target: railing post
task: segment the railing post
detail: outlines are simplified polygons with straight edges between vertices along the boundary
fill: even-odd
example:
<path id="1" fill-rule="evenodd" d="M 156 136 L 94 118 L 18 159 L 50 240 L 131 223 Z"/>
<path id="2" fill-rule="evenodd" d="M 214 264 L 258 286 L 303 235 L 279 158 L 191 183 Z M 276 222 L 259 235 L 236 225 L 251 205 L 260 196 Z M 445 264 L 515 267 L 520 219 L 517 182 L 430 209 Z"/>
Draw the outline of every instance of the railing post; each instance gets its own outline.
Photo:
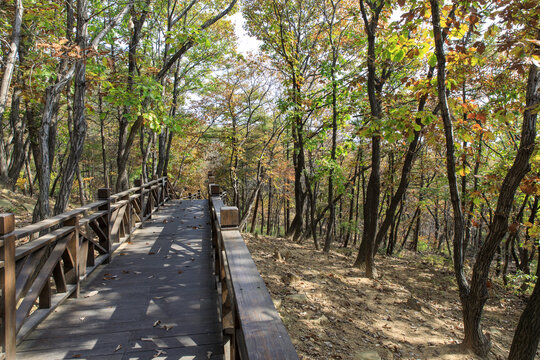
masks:
<path id="1" fill-rule="evenodd" d="M 162 197 L 162 205 L 163 203 L 164 205 L 168 198 L 166 190 L 166 182 L 167 178 L 166 177 L 162 177 L 160 181 L 161 185 L 161 189 L 160 193 L 162 194 L 161 199 Z"/>
<path id="2" fill-rule="evenodd" d="M 76 285 L 76 289 L 75 290 L 70 297 L 74 298 L 78 298 L 80 293 L 79 263 L 80 262 L 79 229 L 79 215 L 65 221 L 64 224 L 66 226 L 74 226 L 74 232 L 73 236 L 69 241 L 67 247 L 71 255 L 73 262 L 73 268 L 66 272 L 66 278 L 67 282 Z"/>
<path id="3" fill-rule="evenodd" d="M 222 206 L 221 209 L 220 213 L 221 217 L 221 227 L 226 229 L 237 228 L 238 228 L 239 224 L 239 212 L 237 207 L 233 206 Z"/>
<path id="4" fill-rule="evenodd" d="M 161 200 L 160 191 L 159 182 L 157 181 L 156 184 L 157 187 L 155 193 L 156 202 L 155 207 L 156 205 L 156 211 L 159 211 Z M 155 181 L 158 180 L 158 179 L 157 175 L 153 175 L 153 180 Z"/>
<path id="5" fill-rule="evenodd" d="M 139 200 L 140 208 L 139 217 L 141 221 L 141 225 L 140 228 L 143 228 L 144 222 L 145 208 L 143 187 L 142 186 L 142 180 L 139 178 L 134 181 L 134 186 L 140 188 L 136 191 L 139 195 Z"/>
<path id="6" fill-rule="evenodd" d="M 98 200 L 104 200 L 107 202 L 99 207 L 98 208 L 99 211 L 106 211 L 107 213 L 105 217 L 104 216 L 105 221 L 100 224 L 100 230 L 105 234 L 106 241 L 100 241 L 100 245 L 107 250 L 108 256 L 104 263 L 108 263 L 111 261 L 112 251 L 111 226 L 111 201 L 110 197 L 111 193 L 111 188 L 99 188 L 98 191 Z"/>
<path id="7" fill-rule="evenodd" d="M 131 235 L 134 224 L 132 220 L 132 206 L 130 193 L 129 193 L 124 196 L 123 196 L 121 200 L 127 201 L 126 207 L 127 207 L 125 212 L 124 215 L 126 221 L 124 222 L 128 225 L 126 226 L 121 226 L 121 230 L 123 227 L 124 236 L 128 237 L 129 241 L 131 241 Z"/>
<path id="8" fill-rule="evenodd" d="M 150 186 L 149 185 L 147 194 L 148 194 L 147 200 L 148 204 L 148 211 L 149 211 L 148 215 L 148 219 L 152 219 L 152 214 L 154 207 L 154 198 L 152 192 L 152 186 Z"/>
<path id="9" fill-rule="evenodd" d="M 220 190 L 220 186 L 217 184 L 211 184 L 209 185 L 210 189 L 210 196 L 219 196 L 221 194 Z"/>
<path id="10" fill-rule="evenodd" d="M 2 349 L 5 355 L 5 359 L 10 360 L 14 360 L 16 355 L 16 300 L 15 296 L 16 290 L 15 281 L 16 277 L 15 270 L 15 236 L 12 234 L 15 228 L 15 219 L 13 214 L 0 214 L 0 237 L 3 241 L 3 245 L 0 254 L 0 259 L 3 263 L 3 267 L 0 274 L 2 286 L 1 313 L 3 319 L 0 331 Z"/>

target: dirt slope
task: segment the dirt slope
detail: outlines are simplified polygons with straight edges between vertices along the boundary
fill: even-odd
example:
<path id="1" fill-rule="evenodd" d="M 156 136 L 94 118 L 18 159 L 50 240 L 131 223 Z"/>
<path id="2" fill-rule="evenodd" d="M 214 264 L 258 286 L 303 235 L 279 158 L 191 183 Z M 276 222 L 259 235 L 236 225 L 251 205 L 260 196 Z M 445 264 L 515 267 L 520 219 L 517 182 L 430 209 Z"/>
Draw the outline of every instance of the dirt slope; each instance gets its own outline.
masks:
<path id="1" fill-rule="evenodd" d="M 370 280 L 362 276 L 361 272 L 351 267 L 354 257 L 350 255 L 350 250 L 333 251 L 328 255 L 314 251 L 311 244 L 299 245 L 280 238 L 255 237 L 246 234 L 245 239 L 295 345 L 302 359 L 356 359 L 360 360 L 383 359 L 444 359 L 449 360 L 478 359 L 472 354 L 463 352 L 458 345 L 463 336 L 458 294 L 450 264 L 437 256 L 420 256 L 410 253 L 404 255 L 400 258 L 378 256 L 376 260 L 381 277 L 377 280 Z M 515 327 L 525 304 L 523 299 L 508 293 L 504 288 L 495 285 L 485 309 L 484 327 L 491 337 L 494 346 L 488 359 L 506 359 Z"/>

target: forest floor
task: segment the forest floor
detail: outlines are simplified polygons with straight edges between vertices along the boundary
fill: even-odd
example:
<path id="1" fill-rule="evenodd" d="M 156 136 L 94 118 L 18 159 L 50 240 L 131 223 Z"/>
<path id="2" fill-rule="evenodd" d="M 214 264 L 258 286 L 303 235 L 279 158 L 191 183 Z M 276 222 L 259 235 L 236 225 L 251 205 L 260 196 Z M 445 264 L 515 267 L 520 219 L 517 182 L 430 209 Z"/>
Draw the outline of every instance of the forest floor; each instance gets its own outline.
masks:
<path id="1" fill-rule="evenodd" d="M 15 217 L 16 228 L 22 227 L 32 223 L 32 213 L 36 202 L 35 198 L 21 194 L 21 193 L 12 191 L 4 188 L 0 188 L 0 213 L 13 213 Z M 55 203 L 51 201 L 51 209 Z"/>
<path id="2" fill-rule="evenodd" d="M 284 323 L 299 354 L 302 359 L 353 359 L 357 360 L 398 359 L 440 359 L 453 360 L 478 359 L 472 353 L 464 352 L 459 346 L 464 334 L 458 292 L 450 262 L 439 255 L 429 254 L 420 255 L 409 252 L 402 252 L 399 257 L 376 256 L 379 275 L 377 280 L 366 279 L 360 270 L 353 268 L 354 255 L 350 249 L 336 249 L 327 254 L 315 251 L 311 243 L 298 244 L 286 239 L 245 234 L 245 239 Z M 495 282 L 490 289 L 490 298 L 485 307 L 483 326 L 490 335 L 493 345 L 489 359 L 506 359 L 517 322 L 525 305 L 525 298 L 514 295 Z"/>

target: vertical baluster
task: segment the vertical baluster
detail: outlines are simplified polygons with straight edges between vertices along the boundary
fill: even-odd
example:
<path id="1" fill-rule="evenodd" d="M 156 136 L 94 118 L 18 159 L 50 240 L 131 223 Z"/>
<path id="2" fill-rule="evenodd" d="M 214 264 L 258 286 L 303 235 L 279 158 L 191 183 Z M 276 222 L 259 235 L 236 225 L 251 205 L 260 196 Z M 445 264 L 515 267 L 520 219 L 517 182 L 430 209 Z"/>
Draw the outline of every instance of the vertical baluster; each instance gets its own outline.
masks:
<path id="1" fill-rule="evenodd" d="M 152 193 L 152 185 L 148 186 L 148 199 L 147 197 L 149 213 L 148 214 L 148 219 L 150 219 L 152 218 L 152 214 L 154 207 L 154 197 Z"/>
<path id="2" fill-rule="evenodd" d="M 101 238 L 100 240 L 100 244 L 103 248 L 107 250 L 108 255 L 109 255 L 105 262 L 105 263 L 109 263 L 111 261 L 112 251 L 111 226 L 111 198 L 110 200 L 111 188 L 102 188 L 98 190 L 98 200 L 106 200 L 106 203 L 98 208 L 99 211 L 106 211 L 107 213 L 104 217 L 104 222 L 100 224 L 100 228 L 105 235 L 106 238 L 104 242 Z"/>
<path id="3" fill-rule="evenodd" d="M 154 191 L 155 197 L 155 203 L 156 211 L 159 211 L 159 209 L 161 201 L 160 195 L 159 182 L 156 180 L 158 180 L 157 175 L 154 175 L 153 178 L 156 182 L 155 186 L 157 186 L 156 190 Z"/>
<path id="4" fill-rule="evenodd" d="M 143 228 L 145 212 L 144 196 L 142 184 L 142 180 L 139 178 L 134 181 L 135 187 L 139 187 L 136 191 L 139 195 L 139 203 L 140 209 L 139 216 L 141 221 L 141 225 L 140 228 Z"/>
<path id="5" fill-rule="evenodd" d="M 79 267 L 78 265 L 80 261 L 79 259 L 80 255 L 79 226 L 79 215 L 65 221 L 64 224 L 66 226 L 74 226 L 74 231 L 73 236 L 70 240 L 67 246 L 68 251 L 71 255 L 73 263 L 73 268 L 66 272 L 66 279 L 68 283 L 76 285 L 76 288 L 71 297 L 78 298 L 80 290 L 79 283 Z"/>
<path id="6" fill-rule="evenodd" d="M 1 312 L 2 320 L 2 324 L 0 328 L 0 340 L 6 360 L 14 360 L 16 351 L 16 327 L 15 270 L 15 237 L 13 233 L 15 226 L 14 214 L 0 214 L 0 239 L 4 242 L 0 252 L 0 261 L 3 261 L 3 267 L 0 272 L 0 276 L 2 285 Z"/>
<path id="7" fill-rule="evenodd" d="M 166 177 L 162 177 L 160 181 L 161 185 L 162 200 L 162 204 L 164 204 L 168 199 L 167 200 L 166 187 Z"/>

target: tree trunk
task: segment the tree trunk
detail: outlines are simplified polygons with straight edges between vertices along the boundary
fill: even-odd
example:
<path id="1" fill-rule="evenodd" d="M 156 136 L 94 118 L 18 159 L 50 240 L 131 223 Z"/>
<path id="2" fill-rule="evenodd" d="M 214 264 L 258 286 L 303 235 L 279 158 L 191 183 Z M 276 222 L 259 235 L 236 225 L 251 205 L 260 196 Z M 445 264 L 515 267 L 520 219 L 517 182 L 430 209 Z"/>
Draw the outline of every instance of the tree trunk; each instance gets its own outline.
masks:
<path id="1" fill-rule="evenodd" d="M 117 158 L 117 173 L 116 190 L 121 191 L 129 188 L 128 163 L 130 151 L 135 139 L 136 135 L 141 127 L 143 122 L 142 116 L 138 116 L 127 132 L 129 124 L 127 117 L 132 109 L 126 105 L 119 120 L 119 136 Z M 142 10 L 138 13 L 133 7 L 131 10 L 131 18 L 134 24 L 128 50 L 128 68 L 127 85 L 126 92 L 133 93 L 134 79 L 136 68 L 136 56 L 137 50 L 141 37 L 141 31 L 147 15 L 150 8 L 149 4 L 151 0 L 146 0 Z M 143 109 L 149 105 L 149 100 L 143 99 Z M 140 13 L 139 17 L 136 16 Z"/>
<path id="2" fill-rule="evenodd" d="M 26 128 L 26 112 L 21 120 L 20 111 L 20 103 L 21 99 L 19 90 L 15 89 L 13 93 L 10 117 L 10 122 L 13 133 L 12 144 L 13 149 L 8 169 L 8 184 L 12 187 L 14 187 L 24 165 L 29 144 L 29 139 L 24 140 L 24 135 Z"/>
<path id="3" fill-rule="evenodd" d="M 256 199 L 254 207 L 253 215 L 251 223 L 251 232 L 254 233 L 256 232 L 256 222 L 257 214 L 259 206 L 259 200 L 261 196 L 260 193 L 260 191 L 259 190 L 256 194 Z"/>
<path id="4" fill-rule="evenodd" d="M 69 201 L 74 178 L 83 150 L 87 127 L 85 109 L 86 79 L 86 55 L 84 52 L 82 58 L 76 60 L 74 80 L 75 86 L 73 101 L 73 128 L 70 141 L 70 152 L 65 166 L 62 173 L 62 178 L 59 192 L 54 209 L 54 215 L 64 212 Z M 77 0 L 77 31 L 76 42 L 80 49 L 86 49 L 88 44 L 88 26 L 87 19 L 88 7 L 87 0 Z"/>
<path id="5" fill-rule="evenodd" d="M 375 55 L 376 33 L 380 14 L 386 2 L 385 1 L 375 2 L 366 2 L 371 7 L 367 12 L 364 6 L 364 0 L 360 0 L 361 9 L 368 40 L 368 56 L 367 60 L 368 74 L 367 87 L 370 106 L 371 119 L 375 124 L 375 135 L 372 136 L 371 173 L 368 181 L 366 202 L 364 204 L 364 224 L 362 238 L 362 242 L 354 266 L 360 268 L 365 268 L 366 277 L 373 278 L 377 277 L 373 256 L 378 222 L 378 216 L 380 192 L 381 137 L 377 126 L 382 116 L 381 100 L 380 95 L 385 79 L 377 77 L 375 60 L 376 54 Z M 372 15 L 368 21 L 368 11 Z"/>
<path id="6" fill-rule="evenodd" d="M 508 360 L 532 360 L 535 358 L 539 343 L 540 337 L 540 281 L 537 280 L 534 290 L 519 320 L 513 339 L 509 355 Z M 540 279 L 540 265 L 537 269 L 536 277 Z"/>
<path id="7" fill-rule="evenodd" d="M 5 64 L 4 72 L 0 86 L 0 180 L 5 183 L 8 181 L 8 171 L 7 158 L 5 150 L 3 127 L 3 119 L 7 102 L 11 82 L 15 67 L 17 53 L 18 53 L 20 41 L 20 34 L 24 9 L 22 0 L 16 0 L 14 18 L 12 27 L 11 42 L 9 48 L 9 52 Z"/>
<path id="8" fill-rule="evenodd" d="M 512 166 L 509 170 L 502 183 L 493 220 L 489 228 L 489 232 L 477 255 L 477 259 L 474 265 L 470 291 L 464 298 L 463 304 L 464 310 L 465 346 L 472 349 L 480 356 L 485 356 L 489 353 L 490 341 L 482 332 L 480 321 L 484 305 L 488 297 L 486 282 L 488 278 L 490 265 L 494 255 L 508 229 L 508 219 L 513 203 L 515 193 L 522 179 L 530 169 L 529 161 L 535 146 L 537 113 L 533 112 L 540 102 L 540 71 L 535 65 L 531 65 L 528 78 L 527 86 L 526 103 L 522 128 L 520 145 Z"/>
<path id="9" fill-rule="evenodd" d="M 79 186 L 79 197 L 81 206 L 84 206 L 86 203 L 85 193 L 84 186 L 84 180 L 81 175 L 80 168 L 79 164 L 77 164 L 76 173 Z"/>
<path id="10" fill-rule="evenodd" d="M 329 217 L 325 241 L 323 249 L 323 252 L 329 252 L 333 238 L 332 234 L 335 229 L 335 220 L 336 222 L 334 195 L 334 166 L 337 166 L 336 161 L 337 137 L 337 129 L 338 131 L 337 122 L 338 118 L 337 99 L 337 85 L 335 77 L 335 68 L 337 60 L 336 48 L 332 42 L 332 48 L 333 61 L 331 70 L 332 92 L 332 138 L 330 160 L 330 171 L 328 177 L 328 195 Z"/>

